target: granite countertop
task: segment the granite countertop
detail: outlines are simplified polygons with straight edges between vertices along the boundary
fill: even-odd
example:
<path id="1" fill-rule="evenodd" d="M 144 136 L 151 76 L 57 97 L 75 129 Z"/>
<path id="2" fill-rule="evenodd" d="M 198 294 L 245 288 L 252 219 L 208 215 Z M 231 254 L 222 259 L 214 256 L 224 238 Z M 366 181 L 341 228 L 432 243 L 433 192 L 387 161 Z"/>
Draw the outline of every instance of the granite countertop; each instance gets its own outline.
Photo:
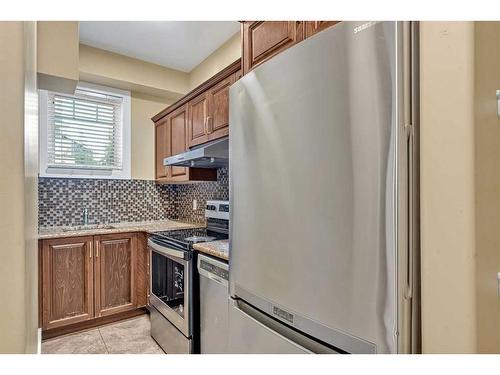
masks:
<path id="1" fill-rule="evenodd" d="M 198 243 L 194 244 L 193 247 L 196 250 L 219 258 L 225 260 L 229 260 L 229 240 L 220 240 L 216 241 Z"/>
<path id="2" fill-rule="evenodd" d="M 152 233 L 162 231 L 191 228 L 200 228 L 206 226 L 203 224 L 188 223 L 171 220 L 159 220 L 157 221 L 127 222 L 110 224 L 91 229 L 82 229 L 71 227 L 45 227 L 39 228 L 38 239 L 45 239 L 70 237 L 94 235 L 118 233 L 131 232 L 141 232 Z"/>

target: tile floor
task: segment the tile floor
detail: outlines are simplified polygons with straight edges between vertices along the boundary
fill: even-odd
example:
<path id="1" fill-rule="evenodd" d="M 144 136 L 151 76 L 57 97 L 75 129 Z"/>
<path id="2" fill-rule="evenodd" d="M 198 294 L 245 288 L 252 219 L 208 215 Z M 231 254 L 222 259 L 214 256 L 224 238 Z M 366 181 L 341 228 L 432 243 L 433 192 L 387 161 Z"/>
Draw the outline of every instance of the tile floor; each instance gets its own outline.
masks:
<path id="1" fill-rule="evenodd" d="M 42 342 L 42 353 L 45 354 L 165 354 L 155 341 L 150 337 L 150 326 L 149 315 L 142 315 L 142 316 L 81 332 L 47 340 Z"/>

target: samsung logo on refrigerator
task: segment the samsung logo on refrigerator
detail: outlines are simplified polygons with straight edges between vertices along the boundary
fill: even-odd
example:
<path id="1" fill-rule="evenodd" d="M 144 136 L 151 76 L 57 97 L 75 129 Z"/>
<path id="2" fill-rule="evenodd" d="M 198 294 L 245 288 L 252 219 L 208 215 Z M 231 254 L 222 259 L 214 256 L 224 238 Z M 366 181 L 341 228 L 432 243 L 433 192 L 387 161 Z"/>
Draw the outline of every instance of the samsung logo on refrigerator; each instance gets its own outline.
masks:
<path id="1" fill-rule="evenodd" d="M 286 311 L 275 306 L 273 306 L 273 314 L 280 318 L 285 320 L 293 324 L 293 318 L 294 318 L 293 314 L 290 313 Z"/>
<path id="2" fill-rule="evenodd" d="M 358 34 L 357 33 L 373 26 L 377 23 L 376 21 L 372 21 L 361 25 L 354 28 L 354 34 Z"/>

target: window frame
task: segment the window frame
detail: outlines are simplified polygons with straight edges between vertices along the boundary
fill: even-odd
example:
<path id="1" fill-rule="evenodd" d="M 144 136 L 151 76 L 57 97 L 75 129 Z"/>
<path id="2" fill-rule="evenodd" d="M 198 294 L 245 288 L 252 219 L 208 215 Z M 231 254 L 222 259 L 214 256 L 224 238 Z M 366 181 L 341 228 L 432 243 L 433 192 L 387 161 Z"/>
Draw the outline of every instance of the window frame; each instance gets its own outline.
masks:
<path id="1" fill-rule="evenodd" d="M 129 91 L 98 85 L 85 82 L 79 82 L 76 90 L 80 89 L 108 95 L 118 96 L 122 98 L 122 170 L 113 170 L 86 168 L 56 168 L 48 166 L 48 90 L 39 90 L 39 113 L 40 131 L 39 154 L 39 177 L 74 178 L 111 179 L 131 179 L 131 95 Z M 69 94 L 59 93 L 63 96 Z M 59 92 L 52 92 L 57 94 Z"/>

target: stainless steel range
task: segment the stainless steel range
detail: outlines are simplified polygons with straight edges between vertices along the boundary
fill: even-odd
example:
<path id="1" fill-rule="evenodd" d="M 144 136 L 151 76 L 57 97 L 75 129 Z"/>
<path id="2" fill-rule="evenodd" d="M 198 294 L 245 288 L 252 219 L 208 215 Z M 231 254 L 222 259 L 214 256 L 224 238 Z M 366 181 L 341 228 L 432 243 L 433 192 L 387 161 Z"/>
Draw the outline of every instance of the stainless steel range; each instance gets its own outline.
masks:
<path id="1" fill-rule="evenodd" d="M 195 266 L 195 254 L 191 248 L 194 243 L 205 242 L 224 239 L 228 239 L 229 221 L 229 201 L 207 201 L 205 213 L 207 228 L 186 229 L 160 232 L 150 235 L 148 242 L 151 262 L 150 298 L 151 332 L 152 337 L 156 340 L 166 353 L 178 354 L 195 353 L 199 351 L 198 336 L 198 323 L 194 318 L 198 316 L 197 311 L 197 285 Z"/>

